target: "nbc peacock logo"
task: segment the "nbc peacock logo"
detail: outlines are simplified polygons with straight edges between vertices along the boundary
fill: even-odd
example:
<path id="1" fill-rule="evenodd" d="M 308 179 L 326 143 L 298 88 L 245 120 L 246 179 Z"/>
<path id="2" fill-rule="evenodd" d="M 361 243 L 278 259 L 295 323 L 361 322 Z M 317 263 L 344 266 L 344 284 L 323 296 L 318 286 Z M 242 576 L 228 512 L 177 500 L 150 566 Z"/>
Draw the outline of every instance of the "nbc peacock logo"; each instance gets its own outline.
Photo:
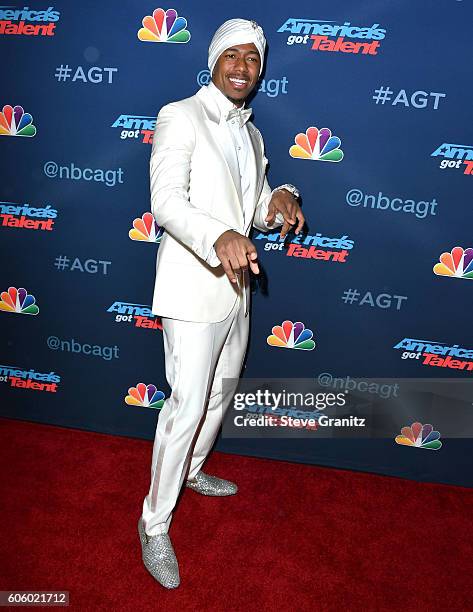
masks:
<path id="1" fill-rule="evenodd" d="M 39 312 L 39 307 L 36 305 L 34 296 L 28 293 L 26 289 L 22 288 L 9 287 L 8 291 L 1 292 L 0 297 L 0 311 L 9 312 L 20 314 L 33 315 L 37 315 Z"/>
<path id="2" fill-rule="evenodd" d="M 143 27 L 137 32 L 138 39 L 144 42 L 167 43 L 185 43 L 189 42 L 191 35 L 187 28 L 187 20 L 183 17 L 178 16 L 177 11 L 173 8 L 166 10 L 158 8 L 153 11 L 152 15 L 145 16 L 142 21 Z"/>
<path id="3" fill-rule="evenodd" d="M 164 403 L 164 393 L 157 389 L 155 385 L 151 384 L 138 383 L 135 387 L 128 388 L 128 394 L 125 398 L 125 403 L 132 406 L 138 406 L 156 409 L 160 409 Z"/>
<path id="4" fill-rule="evenodd" d="M 141 241 L 155 243 L 159 243 L 165 230 L 162 227 L 158 226 L 151 212 L 145 212 L 141 218 L 136 218 L 133 222 L 133 228 L 129 230 L 129 239 L 136 241 Z"/>
<path id="5" fill-rule="evenodd" d="M 344 156 L 344 152 L 340 149 L 341 141 L 337 136 L 333 136 L 331 130 L 327 128 L 318 129 L 317 127 L 309 127 L 305 133 L 299 133 L 295 138 L 295 144 L 290 147 L 289 152 L 290 156 L 297 159 L 306 159 L 314 161 L 340 162 Z"/>
<path id="6" fill-rule="evenodd" d="M 434 275 L 452 277 L 463 279 L 473 279 L 473 248 L 462 249 L 464 248 L 457 246 L 449 252 L 445 252 L 441 254 L 439 263 L 436 263 L 433 269 Z"/>
<path id="7" fill-rule="evenodd" d="M 313 339 L 313 332 L 309 329 L 301 322 L 294 322 L 287 320 L 280 325 L 277 325 L 272 328 L 272 334 L 266 338 L 269 346 L 293 349 L 308 350 L 313 350 L 315 347 L 315 343 Z"/>
<path id="8" fill-rule="evenodd" d="M 25 113 L 24 108 L 18 105 L 13 107 L 10 105 L 5 105 L 0 113 L 0 136 L 15 136 L 32 137 L 36 135 L 36 128 L 33 124 L 33 116 L 29 113 Z"/>
<path id="9" fill-rule="evenodd" d="M 442 442 L 439 440 L 441 433 L 434 430 L 432 424 L 422 424 L 418 422 L 414 422 L 411 426 L 401 428 L 401 435 L 396 436 L 395 440 L 396 444 L 432 450 L 437 450 L 441 448 Z"/>

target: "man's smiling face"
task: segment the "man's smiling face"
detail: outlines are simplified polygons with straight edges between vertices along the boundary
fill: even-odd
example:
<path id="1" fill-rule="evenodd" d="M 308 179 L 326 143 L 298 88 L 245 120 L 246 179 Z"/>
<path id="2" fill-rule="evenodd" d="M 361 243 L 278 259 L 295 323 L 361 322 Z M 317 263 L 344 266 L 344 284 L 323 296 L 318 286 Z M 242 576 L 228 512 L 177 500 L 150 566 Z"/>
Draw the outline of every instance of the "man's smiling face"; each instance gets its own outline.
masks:
<path id="1" fill-rule="evenodd" d="M 216 63 L 212 76 L 212 80 L 217 88 L 232 102 L 238 107 L 242 106 L 245 100 L 256 85 L 259 77 L 261 61 L 258 51 L 254 43 L 248 43 L 246 44 L 234 45 L 221 54 Z"/>

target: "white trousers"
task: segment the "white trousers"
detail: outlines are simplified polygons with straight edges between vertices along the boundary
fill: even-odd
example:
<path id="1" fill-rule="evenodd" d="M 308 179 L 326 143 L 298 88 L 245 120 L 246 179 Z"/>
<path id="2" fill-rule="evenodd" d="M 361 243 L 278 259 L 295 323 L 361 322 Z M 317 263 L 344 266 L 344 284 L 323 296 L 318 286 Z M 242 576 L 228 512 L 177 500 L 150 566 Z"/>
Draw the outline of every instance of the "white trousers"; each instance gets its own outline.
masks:
<path id="1" fill-rule="evenodd" d="M 222 389 L 222 378 L 239 378 L 247 346 L 249 327 L 249 316 L 245 316 L 245 301 L 239 294 L 232 310 L 224 321 L 213 323 L 190 322 L 162 317 L 165 358 L 166 377 L 172 393 L 165 401 L 159 415 L 154 441 L 151 470 L 151 483 L 149 491 L 143 502 L 143 518 L 146 533 L 151 536 L 162 533 L 167 533 L 176 501 L 185 478 L 193 479 L 201 467 L 215 440 L 223 417 L 236 387 Z"/>

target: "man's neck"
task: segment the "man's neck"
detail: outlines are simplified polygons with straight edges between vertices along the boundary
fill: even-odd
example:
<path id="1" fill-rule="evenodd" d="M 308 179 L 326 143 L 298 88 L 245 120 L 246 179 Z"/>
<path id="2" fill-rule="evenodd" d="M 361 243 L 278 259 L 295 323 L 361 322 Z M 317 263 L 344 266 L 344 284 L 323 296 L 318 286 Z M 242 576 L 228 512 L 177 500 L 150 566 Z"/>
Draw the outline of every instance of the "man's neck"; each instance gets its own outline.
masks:
<path id="1" fill-rule="evenodd" d="M 232 98 L 228 96 L 226 96 L 228 100 L 234 104 L 237 108 L 241 108 L 244 106 L 245 102 L 245 100 L 237 100 Z"/>
<path id="2" fill-rule="evenodd" d="M 211 81 L 212 85 L 219 91 L 222 96 L 223 96 L 238 108 L 243 108 L 245 105 L 246 99 L 240 100 L 242 99 L 235 99 L 231 97 L 226 95 L 215 83 L 212 79 Z"/>

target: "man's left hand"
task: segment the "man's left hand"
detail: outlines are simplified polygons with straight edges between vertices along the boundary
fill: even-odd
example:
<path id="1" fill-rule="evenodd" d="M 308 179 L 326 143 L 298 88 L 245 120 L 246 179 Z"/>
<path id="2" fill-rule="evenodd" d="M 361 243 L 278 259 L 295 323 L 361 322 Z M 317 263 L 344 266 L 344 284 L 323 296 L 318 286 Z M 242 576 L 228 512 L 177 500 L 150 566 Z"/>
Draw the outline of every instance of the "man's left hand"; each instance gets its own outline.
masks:
<path id="1" fill-rule="evenodd" d="M 280 189 L 273 194 L 268 207 L 268 214 L 265 220 L 267 224 L 271 225 L 274 221 L 278 212 L 284 217 L 284 222 L 279 237 L 284 238 L 292 227 L 297 221 L 297 226 L 295 230 L 296 235 L 300 232 L 305 222 L 305 219 L 298 202 L 294 195 L 285 189 Z"/>

